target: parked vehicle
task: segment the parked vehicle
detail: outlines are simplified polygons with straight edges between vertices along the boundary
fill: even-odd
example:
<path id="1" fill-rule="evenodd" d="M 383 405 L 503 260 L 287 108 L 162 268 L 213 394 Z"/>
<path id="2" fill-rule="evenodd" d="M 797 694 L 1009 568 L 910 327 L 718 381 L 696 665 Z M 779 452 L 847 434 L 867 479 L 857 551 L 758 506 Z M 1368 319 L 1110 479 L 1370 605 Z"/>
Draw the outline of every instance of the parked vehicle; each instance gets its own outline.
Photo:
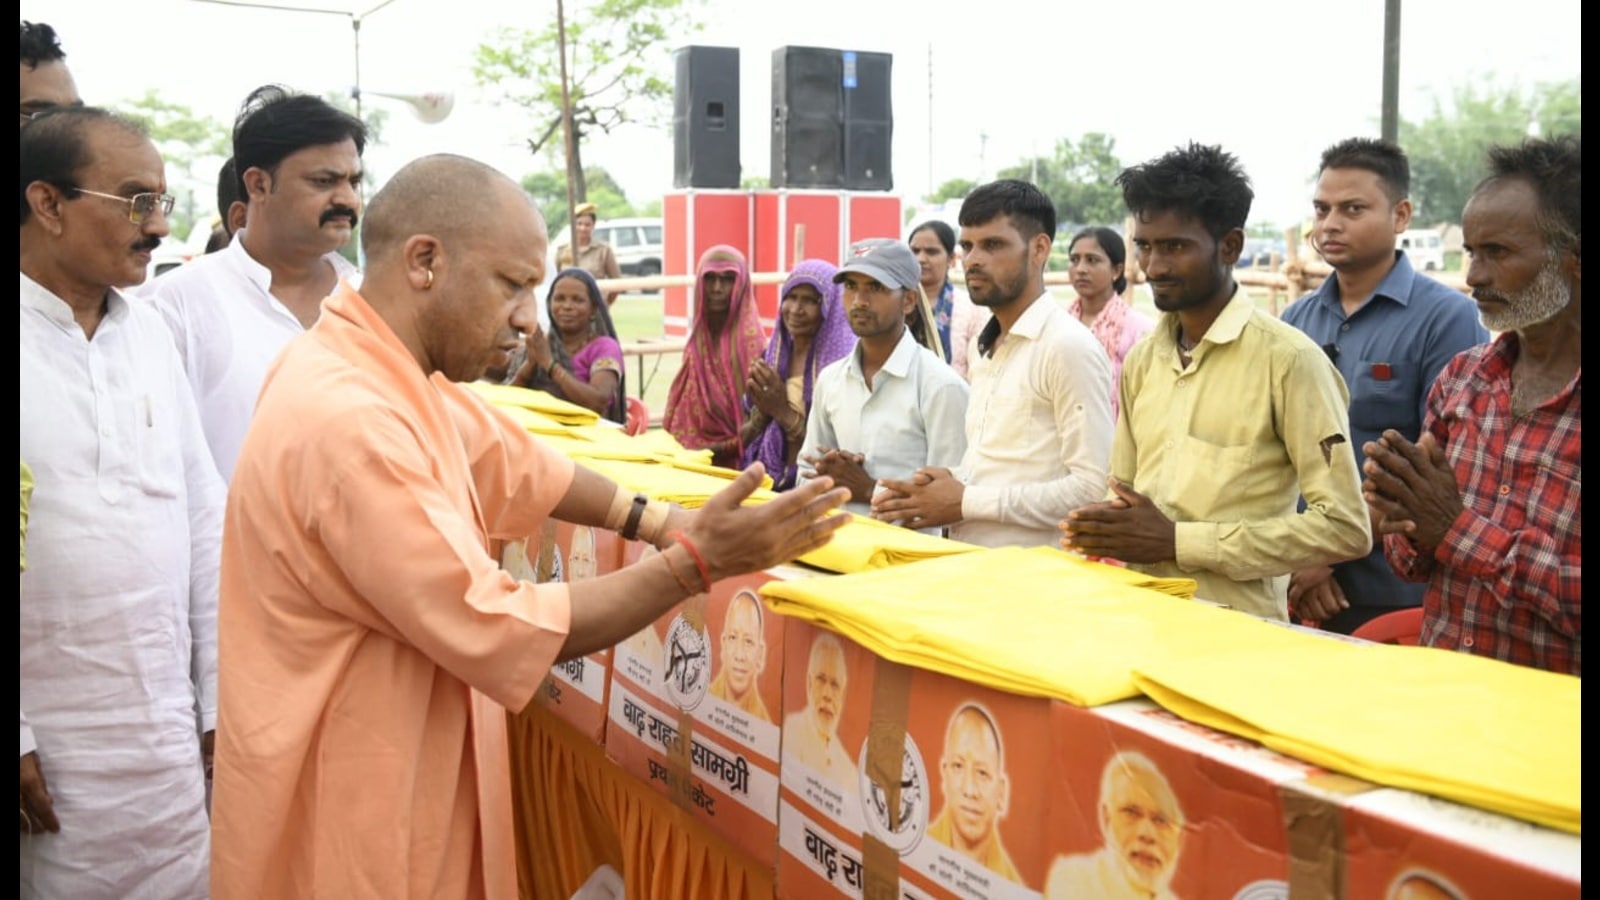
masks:
<path id="1" fill-rule="evenodd" d="M 662 243 L 663 219 L 646 217 L 603 220 L 594 227 L 593 240 L 605 242 L 612 247 L 623 275 L 641 277 L 659 275 L 662 271 Z M 571 230 L 569 225 L 551 244 L 551 262 L 553 263 L 556 248 L 571 242 Z"/>
<path id="2" fill-rule="evenodd" d="M 1444 266 L 1444 254 L 1442 236 L 1438 231 L 1430 229 L 1412 229 L 1404 232 L 1401 236 L 1399 246 L 1408 256 L 1414 268 L 1421 271 L 1435 271 L 1442 270 Z"/>

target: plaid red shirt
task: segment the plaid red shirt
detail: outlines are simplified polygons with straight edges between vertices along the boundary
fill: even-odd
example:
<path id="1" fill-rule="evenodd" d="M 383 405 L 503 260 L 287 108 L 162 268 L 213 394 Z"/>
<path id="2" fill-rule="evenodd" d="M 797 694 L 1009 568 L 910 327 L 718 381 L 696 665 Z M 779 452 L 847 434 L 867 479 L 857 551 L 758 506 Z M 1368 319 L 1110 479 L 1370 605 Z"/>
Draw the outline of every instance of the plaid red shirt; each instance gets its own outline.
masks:
<path id="1" fill-rule="evenodd" d="M 1402 535 L 1385 536 L 1385 554 L 1398 575 L 1411 581 L 1427 581 L 1421 642 L 1581 677 L 1581 369 L 1559 393 L 1520 419 L 1511 413 L 1511 371 L 1518 354 L 1517 335 L 1507 332 L 1492 343 L 1464 351 L 1448 362 L 1429 393 L 1426 425 L 1444 448 L 1462 495 L 1464 508 L 1431 558 L 1420 555 L 1416 544 Z"/>

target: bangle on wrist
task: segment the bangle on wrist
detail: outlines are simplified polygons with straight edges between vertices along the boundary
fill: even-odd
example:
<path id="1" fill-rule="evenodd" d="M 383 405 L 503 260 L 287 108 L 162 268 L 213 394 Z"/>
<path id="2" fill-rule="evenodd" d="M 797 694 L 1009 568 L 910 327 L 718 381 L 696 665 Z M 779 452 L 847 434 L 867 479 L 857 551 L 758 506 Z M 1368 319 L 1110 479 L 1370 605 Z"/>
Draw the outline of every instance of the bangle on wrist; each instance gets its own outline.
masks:
<path id="1" fill-rule="evenodd" d="M 626 540 L 632 541 L 638 539 L 638 528 L 649 501 L 643 493 L 635 494 L 631 502 L 632 504 L 627 514 L 625 522 L 618 533 Z"/>
<path id="2" fill-rule="evenodd" d="M 668 536 L 675 539 L 679 545 L 683 546 L 693 559 L 697 570 L 703 584 L 705 592 L 709 592 L 713 583 L 711 577 L 708 566 L 703 556 L 684 533 L 680 530 L 673 530 Z"/>
<path id="3" fill-rule="evenodd" d="M 664 501 L 656 500 L 649 500 L 646 504 L 640 517 L 636 530 L 639 538 L 652 545 L 657 545 L 662 537 L 662 530 L 665 526 L 670 512 L 670 504 Z"/>
<path id="4" fill-rule="evenodd" d="M 669 557 L 664 554 L 659 556 L 675 580 L 686 596 L 693 596 L 697 593 L 688 581 L 672 563 Z"/>

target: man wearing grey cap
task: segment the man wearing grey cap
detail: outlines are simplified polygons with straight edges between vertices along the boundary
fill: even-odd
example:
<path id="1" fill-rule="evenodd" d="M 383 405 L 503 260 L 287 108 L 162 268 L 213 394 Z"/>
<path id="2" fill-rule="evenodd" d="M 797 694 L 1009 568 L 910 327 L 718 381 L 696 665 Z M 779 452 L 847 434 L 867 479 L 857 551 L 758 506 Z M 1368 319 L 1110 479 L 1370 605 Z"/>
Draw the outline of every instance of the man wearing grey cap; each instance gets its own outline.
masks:
<path id="1" fill-rule="evenodd" d="M 994 317 L 978 336 L 977 355 L 969 357 L 971 396 L 965 423 L 967 451 L 956 468 L 924 467 L 905 480 L 884 479 L 872 503 L 873 517 L 919 529 L 947 525 L 952 539 L 987 546 L 1057 546 L 1059 522 L 1071 511 L 1104 496 L 1113 430 L 1110 362 L 1098 339 L 1046 293 L 1042 277 L 1056 227 L 1052 202 L 1031 183 L 1003 179 L 980 187 L 965 198 L 959 216 L 968 293 L 974 303 L 992 310 Z"/>
<path id="2" fill-rule="evenodd" d="M 919 267 L 909 246 L 897 240 L 879 237 L 854 243 L 833 281 L 843 284 L 842 302 L 858 342 L 853 352 L 827 366 L 817 375 L 805 441 L 801 449 L 802 477 L 828 476 L 852 492 L 847 508 L 866 515 L 878 479 L 905 479 L 924 466 L 949 467 L 959 462 L 967 445 L 964 430 L 968 393 L 967 383 L 937 355 L 914 339 L 906 318 L 923 300 Z"/>

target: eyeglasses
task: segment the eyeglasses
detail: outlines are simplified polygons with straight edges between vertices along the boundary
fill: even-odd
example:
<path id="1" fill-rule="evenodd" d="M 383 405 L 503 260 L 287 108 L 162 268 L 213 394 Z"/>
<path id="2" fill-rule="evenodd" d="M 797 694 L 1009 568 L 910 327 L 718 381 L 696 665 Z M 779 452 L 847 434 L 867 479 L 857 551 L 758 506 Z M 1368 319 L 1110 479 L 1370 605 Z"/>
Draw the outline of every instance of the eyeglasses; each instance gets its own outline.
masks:
<path id="1" fill-rule="evenodd" d="M 132 198 L 75 187 L 69 189 L 77 194 L 89 195 L 118 201 L 129 205 L 128 216 L 130 222 L 137 225 L 143 224 L 147 218 L 159 212 L 164 219 L 170 217 L 175 205 L 176 199 L 173 195 L 149 192 L 136 194 Z"/>

